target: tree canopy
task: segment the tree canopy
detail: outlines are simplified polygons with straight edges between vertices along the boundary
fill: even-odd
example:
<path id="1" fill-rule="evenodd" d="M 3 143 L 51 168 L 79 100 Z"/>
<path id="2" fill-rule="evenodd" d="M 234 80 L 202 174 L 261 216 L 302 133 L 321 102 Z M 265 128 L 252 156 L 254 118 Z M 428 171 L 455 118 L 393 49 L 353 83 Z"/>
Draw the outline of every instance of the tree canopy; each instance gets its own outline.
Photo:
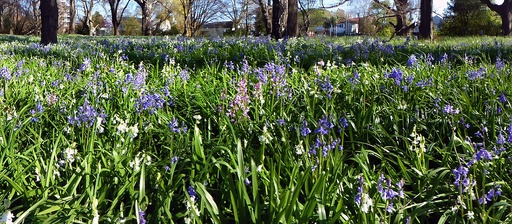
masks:
<path id="1" fill-rule="evenodd" d="M 498 35 L 501 33 L 499 17 L 496 13 L 493 12 L 479 0 L 451 0 L 445 14 L 445 21 L 441 29 L 441 34 L 451 36 L 483 35 Z"/>

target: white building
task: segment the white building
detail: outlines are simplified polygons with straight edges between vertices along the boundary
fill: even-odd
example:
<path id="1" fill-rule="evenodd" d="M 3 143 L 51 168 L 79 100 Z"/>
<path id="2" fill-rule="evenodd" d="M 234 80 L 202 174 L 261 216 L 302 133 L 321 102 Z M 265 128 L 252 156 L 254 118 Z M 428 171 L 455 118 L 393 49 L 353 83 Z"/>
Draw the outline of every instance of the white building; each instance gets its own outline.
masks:
<path id="1" fill-rule="evenodd" d="M 352 18 L 348 19 L 344 19 L 340 20 L 334 25 L 328 28 L 322 27 L 316 27 L 315 30 L 316 35 L 338 36 L 351 35 L 355 35 L 359 34 L 359 18 Z"/>
<path id="2" fill-rule="evenodd" d="M 224 21 L 222 22 L 214 22 L 203 25 L 200 31 L 201 36 L 212 37 L 220 37 L 224 35 L 224 33 L 230 30 L 233 30 L 233 22 L 229 21 Z"/>

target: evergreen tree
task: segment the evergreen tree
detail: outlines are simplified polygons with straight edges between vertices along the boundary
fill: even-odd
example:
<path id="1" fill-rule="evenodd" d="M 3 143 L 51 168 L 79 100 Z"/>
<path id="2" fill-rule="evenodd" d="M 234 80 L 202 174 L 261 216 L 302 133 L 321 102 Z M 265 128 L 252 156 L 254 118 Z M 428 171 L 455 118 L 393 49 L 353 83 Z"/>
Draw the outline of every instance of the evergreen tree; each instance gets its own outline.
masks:
<path id="1" fill-rule="evenodd" d="M 498 16 L 479 0 L 451 0 L 445 14 L 445 21 L 441 29 L 441 35 L 454 36 L 481 35 L 497 35 L 501 33 L 500 22 L 499 16 Z"/>

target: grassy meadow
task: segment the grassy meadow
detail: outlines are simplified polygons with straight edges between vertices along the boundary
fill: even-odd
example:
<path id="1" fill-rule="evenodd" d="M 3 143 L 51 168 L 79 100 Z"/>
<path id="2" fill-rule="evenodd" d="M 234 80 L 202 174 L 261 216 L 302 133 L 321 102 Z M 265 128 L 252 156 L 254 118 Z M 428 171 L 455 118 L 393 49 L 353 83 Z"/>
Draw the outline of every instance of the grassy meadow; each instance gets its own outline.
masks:
<path id="1" fill-rule="evenodd" d="M 0 36 L 0 205 L 1 223 L 512 223 L 512 64 L 512 39 L 491 37 L 454 38 L 429 42 L 396 38 L 390 42 L 365 37 L 292 39 L 276 41 L 266 38 L 187 39 L 180 37 L 92 37 L 62 36 L 57 45 L 41 46 L 37 37 Z"/>

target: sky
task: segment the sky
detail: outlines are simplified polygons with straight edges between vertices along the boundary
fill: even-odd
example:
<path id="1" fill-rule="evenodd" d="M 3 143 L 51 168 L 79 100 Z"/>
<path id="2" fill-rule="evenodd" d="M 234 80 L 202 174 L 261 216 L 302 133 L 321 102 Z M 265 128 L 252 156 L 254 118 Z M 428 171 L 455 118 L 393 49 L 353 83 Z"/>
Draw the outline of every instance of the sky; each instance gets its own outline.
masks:
<path id="1" fill-rule="evenodd" d="M 449 0 L 433 0 L 433 11 L 434 11 L 438 14 L 443 14 L 445 9 L 447 8 Z"/>
<path id="2" fill-rule="evenodd" d="M 444 14 L 445 10 L 448 6 L 448 2 L 450 2 L 450 0 L 433 0 L 433 7 L 434 15 L 438 15 L 441 16 Z M 500 4 L 504 1 L 502 0 L 494 0 L 494 3 L 499 4 Z M 337 1 L 335 0 L 323 0 L 327 2 L 333 1 Z M 349 5 L 348 7 L 350 7 Z"/>

